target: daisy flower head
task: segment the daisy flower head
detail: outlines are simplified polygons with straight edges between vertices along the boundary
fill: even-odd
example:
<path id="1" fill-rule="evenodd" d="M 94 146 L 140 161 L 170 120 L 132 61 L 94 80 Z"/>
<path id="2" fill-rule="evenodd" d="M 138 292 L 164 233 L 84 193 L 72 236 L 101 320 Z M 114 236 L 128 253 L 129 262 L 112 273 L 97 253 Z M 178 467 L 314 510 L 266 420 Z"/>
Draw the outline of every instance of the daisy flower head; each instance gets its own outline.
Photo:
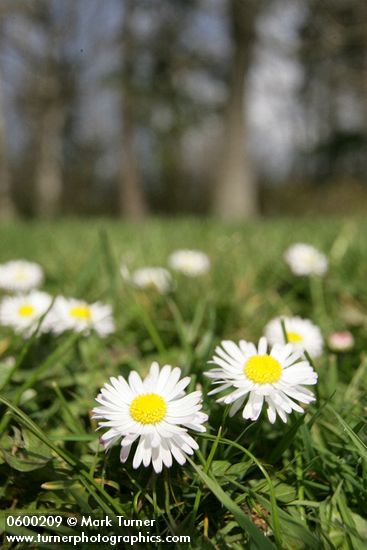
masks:
<path id="1" fill-rule="evenodd" d="M 6 326 L 12 327 L 15 332 L 29 336 L 35 330 L 40 319 L 47 311 L 50 307 L 52 302 L 51 296 L 44 292 L 34 290 L 27 294 L 12 296 L 5 296 L 0 303 L 0 324 Z M 48 332 L 47 315 L 43 320 L 40 328 L 40 332 Z"/>
<path id="2" fill-rule="evenodd" d="M 73 331 L 86 334 L 87 335 L 94 331 L 101 337 L 107 336 L 115 331 L 115 327 L 112 310 L 111 306 L 103 303 L 97 302 L 89 304 L 83 300 L 58 296 L 55 300 L 51 313 L 49 323 L 52 329 L 55 334 L 60 334 L 66 331 Z"/>
<path id="3" fill-rule="evenodd" d="M 143 289 L 152 289 L 162 294 L 169 292 L 172 284 L 172 280 L 171 275 L 168 270 L 160 267 L 145 267 L 147 268 L 142 268 L 135 271 L 131 274 L 131 280 L 134 285 L 138 288 Z"/>
<path id="4" fill-rule="evenodd" d="M 186 394 L 184 390 L 190 382 L 190 377 L 181 378 L 181 370 L 167 365 L 160 369 L 158 363 L 153 362 L 147 376 L 142 380 L 138 373 L 134 371 L 130 372 L 127 382 L 122 376 L 110 378 L 110 383 L 106 383 L 96 399 L 99 405 L 93 409 L 93 418 L 99 420 L 99 428 L 108 428 L 101 438 L 106 450 L 121 439 L 120 462 L 125 463 L 135 442 L 137 443 L 132 465 L 135 470 L 142 464 L 147 468 L 151 463 L 156 473 L 161 473 L 163 466 L 171 467 L 174 459 L 181 465 L 185 463 L 186 457 L 198 449 L 198 443 L 188 434 L 188 429 L 200 432 L 207 431 L 202 424 L 209 418 L 201 410 L 202 393 L 198 391 Z"/>
<path id="5" fill-rule="evenodd" d="M 168 259 L 169 266 L 174 270 L 180 272 L 189 277 L 197 277 L 206 274 L 210 268 L 210 261 L 207 255 L 200 251 L 183 249 L 185 250 L 177 250 L 170 255 Z"/>
<path id="6" fill-rule="evenodd" d="M 354 347 L 354 338 L 352 333 L 348 331 L 338 331 L 333 333 L 329 335 L 328 340 L 327 339 L 329 348 L 333 351 L 339 352 L 343 352 L 348 351 Z"/>
<path id="7" fill-rule="evenodd" d="M 13 292 L 25 293 L 40 286 L 44 279 L 44 274 L 41 266 L 35 263 L 24 260 L 14 260 L 1 264 L 0 265 L 0 289 Z"/>
<path id="8" fill-rule="evenodd" d="M 284 255 L 284 259 L 294 274 L 298 276 L 303 276 L 314 275 L 323 276 L 327 272 L 328 266 L 328 261 L 326 256 L 316 248 L 311 245 L 303 243 L 297 243 L 290 246 L 286 251 Z"/>
<path id="9" fill-rule="evenodd" d="M 225 404 L 231 404 L 229 416 L 233 416 L 245 403 L 242 413 L 243 418 L 255 421 L 259 418 L 264 402 L 267 407 L 267 415 L 270 422 L 274 424 L 277 414 L 283 422 L 287 422 L 287 414 L 293 411 L 304 413 L 303 409 L 296 401 L 307 404 L 315 400 L 314 395 L 303 385 L 314 385 L 317 381 L 317 375 L 307 360 L 301 360 L 300 353 L 294 350 L 291 344 L 275 344 L 268 352 L 268 343 L 266 338 L 262 336 L 257 349 L 253 343 L 241 340 L 238 345 L 231 341 L 224 341 L 215 350 L 215 354 L 211 362 L 217 366 L 204 374 L 219 386 L 211 391 L 209 396 L 225 390 L 225 395 L 216 401 Z"/>
<path id="10" fill-rule="evenodd" d="M 266 326 L 264 330 L 264 334 L 270 345 L 285 343 L 285 340 L 282 325 L 283 320 L 288 342 L 291 343 L 294 349 L 301 352 L 307 351 L 312 358 L 318 357 L 322 354 L 324 342 L 320 329 L 308 319 L 304 319 L 298 316 L 290 317 L 285 316 L 272 319 Z"/>

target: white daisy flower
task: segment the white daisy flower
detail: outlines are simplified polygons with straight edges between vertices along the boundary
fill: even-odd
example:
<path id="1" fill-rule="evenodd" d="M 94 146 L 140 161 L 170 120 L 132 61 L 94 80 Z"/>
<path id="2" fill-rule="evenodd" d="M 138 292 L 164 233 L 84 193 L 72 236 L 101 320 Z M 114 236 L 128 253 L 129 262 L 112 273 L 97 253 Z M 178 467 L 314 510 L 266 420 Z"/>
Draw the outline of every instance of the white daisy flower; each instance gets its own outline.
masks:
<path id="1" fill-rule="evenodd" d="M 268 344 L 266 338 L 262 337 L 259 342 L 258 349 L 251 343 L 241 340 L 238 345 L 231 341 L 224 341 L 215 350 L 215 354 L 211 362 L 218 366 L 204 374 L 212 379 L 214 384 L 220 384 L 217 388 L 211 391 L 209 395 L 215 394 L 223 390 L 234 390 L 217 400 L 219 403 L 232 404 L 230 411 L 230 416 L 234 415 L 246 401 L 242 413 L 243 419 L 257 420 L 260 414 L 265 400 L 269 422 L 275 423 L 277 413 L 283 422 L 287 422 L 287 414 L 293 411 L 304 413 L 303 408 L 293 400 L 308 404 L 315 399 L 313 393 L 302 386 L 317 384 L 317 374 L 306 360 L 300 360 L 300 353 L 295 351 L 291 344 L 284 345 L 275 344 L 268 354 Z"/>
<path id="2" fill-rule="evenodd" d="M 327 272 L 328 266 L 328 261 L 326 256 L 312 245 L 301 243 L 296 243 L 288 248 L 283 257 L 293 273 L 298 276 L 309 275 L 317 275 L 322 276 Z"/>
<path id="3" fill-rule="evenodd" d="M 328 345 L 331 350 L 341 352 L 348 351 L 354 347 L 354 338 L 352 333 L 348 331 L 339 331 L 333 333 L 329 335 L 328 340 Z"/>
<path id="4" fill-rule="evenodd" d="M 166 365 L 160 370 L 158 363 L 153 362 L 148 375 L 142 380 L 137 372 L 131 371 L 127 382 L 122 376 L 110 378 L 110 384 L 105 384 L 96 400 L 101 405 L 93 409 L 93 418 L 104 421 L 98 423 L 100 428 L 110 428 L 101 438 L 106 451 L 121 438 L 120 462 L 125 463 L 128 458 L 133 442 L 138 441 L 132 464 L 135 470 L 142 464 L 147 468 L 151 462 L 156 473 L 161 473 L 163 465 L 170 468 L 174 459 L 181 465 L 185 463 L 187 454 L 191 455 L 198 448 L 198 444 L 188 433 L 188 429 L 203 432 L 207 430 L 201 425 L 209 419 L 201 410 L 202 393 L 198 390 L 186 395 L 184 390 L 190 382 L 190 376 L 180 380 L 181 369 Z"/>
<path id="5" fill-rule="evenodd" d="M 94 330 L 99 336 L 104 337 L 114 332 L 115 328 L 112 309 L 110 305 L 105 304 L 98 302 L 89 304 L 83 300 L 58 296 L 55 300 L 50 316 L 49 324 L 51 325 L 52 330 L 56 335 L 68 330 L 88 334 Z"/>
<path id="6" fill-rule="evenodd" d="M 16 362 L 16 358 L 13 356 L 9 356 L 1 360 L 1 364 L 9 369 L 15 366 Z"/>
<path id="7" fill-rule="evenodd" d="M 40 318 L 44 315 L 51 305 L 52 301 L 51 296 L 46 293 L 38 291 L 33 291 L 28 294 L 24 295 L 8 296 L 4 297 L 0 304 L 0 324 L 12 327 L 16 333 L 24 333 L 27 337 L 35 330 Z M 47 315 L 40 327 L 40 332 L 45 332 L 48 330 Z"/>
<path id="8" fill-rule="evenodd" d="M 278 317 L 271 320 L 266 326 L 264 330 L 264 334 L 270 345 L 278 344 L 284 344 L 285 342 L 281 321 L 283 320 L 287 336 L 288 342 L 292 344 L 294 350 L 302 352 L 306 350 L 312 358 L 318 357 L 322 354 L 324 342 L 320 329 L 308 319 L 304 319 L 298 316 L 293 317 Z"/>
<path id="9" fill-rule="evenodd" d="M 159 267 L 147 267 L 145 268 L 138 269 L 131 274 L 131 282 L 137 287 L 141 289 L 153 289 L 157 291 L 162 294 L 166 293 L 170 290 L 172 282 L 171 274 L 166 269 Z"/>
<path id="10" fill-rule="evenodd" d="M 189 277 L 194 277 L 206 274 L 210 268 L 210 260 L 206 254 L 197 250 L 177 250 L 170 255 L 168 259 L 169 266 L 174 270 L 178 271 Z"/>
<path id="11" fill-rule="evenodd" d="M 44 275 L 41 266 L 35 263 L 22 260 L 16 260 L 1 264 L 0 265 L 0 288 L 7 291 L 18 292 L 24 293 L 39 287 L 42 283 L 44 279 Z"/>

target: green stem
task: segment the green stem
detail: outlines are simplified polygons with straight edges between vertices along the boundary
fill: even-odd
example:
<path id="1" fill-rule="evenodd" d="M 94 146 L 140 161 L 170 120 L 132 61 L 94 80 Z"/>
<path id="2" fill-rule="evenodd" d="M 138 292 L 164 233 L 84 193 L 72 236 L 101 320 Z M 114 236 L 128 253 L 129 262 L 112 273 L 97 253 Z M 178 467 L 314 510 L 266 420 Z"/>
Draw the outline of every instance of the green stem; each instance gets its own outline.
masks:
<path id="1" fill-rule="evenodd" d="M 320 324 L 324 325 L 328 323 L 328 315 L 325 302 L 324 290 L 322 278 L 318 276 L 310 276 L 310 291 L 313 309 L 316 315 L 320 320 Z"/>
<path id="2" fill-rule="evenodd" d="M 146 310 L 140 306 L 134 295 L 136 305 L 138 309 L 145 327 L 149 335 L 157 350 L 161 354 L 165 354 L 166 350 L 165 346 L 154 324 Z"/>
<path id="3" fill-rule="evenodd" d="M 40 364 L 37 368 L 33 370 L 23 384 L 18 389 L 15 393 L 13 400 L 13 404 L 16 408 L 19 404 L 23 393 L 34 385 L 40 375 L 47 371 L 53 363 L 63 357 L 68 350 L 80 336 L 79 334 L 74 334 L 69 338 L 48 357 L 47 360 Z M 2 436 L 6 429 L 10 420 L 10 415 L 4 415 L 0 423 L 0 437 Z"/>
<path id="4" fill-rule="evenodd" d="M 303 477 L 302 454 L 298 451 L 296 451 L 296 466 L 297 488 L 297 492 L 298 500 L 303 501 L 305 494 L 304 492 Z M 300 515 L 302 521 L 305 521 L 305 511 L 303 506 L 299 505 L 298 507 Z"/>
<path id="5" fill-rule="evenodd" d="M 169 470 L 165 469 L 165 477 L 164 481 L 165 495 L 165 510 L 170 523 L 170 525 L 172 532 L 175 532 L 176 528 L 176 524 L 174 519 L 171 513 L 170 496 Z"/>
<path id="6" fill-rule="evenodd" d="M 267 471 L 259 461 L 250 451 L 239 444 L 235 442 L 225 438 L 221 438 L 221 440 L 217 442 L 221 444 L 229 445 L 239 450 L 245 454 L 252 459 L 262 473 L 268 484 L 269 494 L 272 513 L 273 525 L 274 536 L 277 544 L 279 548 L 282 548 L 280 529 L 279 518 L 277 508 L 275 493 L 273 484 L 269 475 Z M 217 438 L 207 433 L 201 433 L 197 436 L 213 440 Z"/>
<path id="7" fill-rule="evenodd" d="M 219 443 L 220 438 L 222 433 L 222 426 L 220 426 L 216 437 L 211 448 L 208 458 L 204 466 L 204 473 L 208 473 L 210 466 L 212 462 Z M 194 524 L 200 504 L 201 499 L 202 495 L 202 491 L 199 487 L 196 493 L 195 498 L 192 515 L 192 524 Z"/>
<path id="8" fill-rule="evenodd" d="M 285 343 L 286 344 L 287 344 L 289 340 L 288 339 L 288 334 L 286 330 L 285 323 L 284 319 L 281 319 L 280 321 L 283 335 Z"/>

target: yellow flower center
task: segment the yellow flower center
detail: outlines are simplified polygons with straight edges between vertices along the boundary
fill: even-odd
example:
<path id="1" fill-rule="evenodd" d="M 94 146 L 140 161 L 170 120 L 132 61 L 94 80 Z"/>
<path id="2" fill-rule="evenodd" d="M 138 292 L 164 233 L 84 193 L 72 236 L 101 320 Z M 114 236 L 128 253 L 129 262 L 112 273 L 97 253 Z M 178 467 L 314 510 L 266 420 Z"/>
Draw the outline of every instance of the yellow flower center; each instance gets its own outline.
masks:
<path id="1" fill-rule="evenodd" d="M 81 305 L 79 306 L 75 306 L 70 309 L 70 315 L 75 318 L 80 320 L 89 321 L 91 318 L 91 312 L 90 308 L 86 305 Z"/>
<path id="2" fill-rule="evenodd" d="M 297 343 L 302 341 L 303 340 L 302 336 L 298 333 L 294 332 L 288 332 L 287 330 L 287 336 L 288 342 L 293 343 Z"/>
<path id="3" fill-rule="evenodd" d="M 25 305 L 20 306 L 18 311 L 20 316 L 23 317 L 27 317 L 31 316 L 34 312 L 34 308 L 32 305 L 28 304 L 23 304 Z"/>
<path id="4" fill-rule="evenodd" d="M 23 268 L 17 268 L 16 272 L 15 273 L 15 277 L 16 281 L 22 281 L 26 279 L 27 273 Z"/>
<path id="5" fill-rule="evenodd" d="M 263 355 L 256 355 L 251 357 L 246 363 L 244 367 L 244 374 L 252 381 L 259 384 L 264 384 L 277 382 L 280 378 L 282 373 L 282 368 L 279 362 L 271 356 L 267 354 Z"/>
<path id="6" fill-rule="evenodd" d="M 189 256 L 184 259 L 184 267 L 185 267 L 189 269 L 197 267 L 196 266 L 196 262 L 194 258 Z"/>
<path id="7" fill-rule="evenodd" d="M 157 282 L 152 279 L 148 279 L 145 285 L 145 287 L 146 289 L 157 290 L 158 287 L 156 283 Z"/>
<path id="8" fill-rule="evenodd" d="M 165 416 L 167 409 L 167 405 L 162 397 L 153 393 L 137 396 L 130 405 L 130 414 L 135 421 L 144 424 L 155 424 L 160 422 Z"/>

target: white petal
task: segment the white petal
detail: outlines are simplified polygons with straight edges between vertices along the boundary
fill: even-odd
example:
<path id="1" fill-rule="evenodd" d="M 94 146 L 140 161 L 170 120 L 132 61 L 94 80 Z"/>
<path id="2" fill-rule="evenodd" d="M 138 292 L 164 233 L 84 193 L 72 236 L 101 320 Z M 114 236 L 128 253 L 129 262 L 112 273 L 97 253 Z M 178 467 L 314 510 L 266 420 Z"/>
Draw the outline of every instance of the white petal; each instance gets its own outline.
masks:
<path id="1" fill-rule="evenodd" d="M 256 421 L 260 415 L 263 403 L 264 397 L 263 395 L 259 395 L 254 392 L 252 392 L 246 405 L 243 411 L 243 417 L 248 418 L 254 421 Z"/>
<path id="2" fill-rule="evenodd" d="M 151 461 L 152 457 L 152 450 L 147 441 L 146 442 L 143 452 L 143 463 L 144 467 L 148 467 Z"/>
<path id="3" fill-rule="evenodd" d="M 160 454 L 164 465 L 169 468 L 172 466 L 172 455 L 167 442 L 163 439 L 162 442 L 160 449 Z"/>
<path id="4" fill-rule="evenodd" d="M 230 409 L 229 414 L 230 417 L 234 416 L 242 406 L 244 402 L 245 398 L 241 399 L 239 399 L 233 403 Z"/>
<path id="5" fill-rule="evenodd" d="M 156 388 L 157 393 L 158 393 L 162 392 L 163 388 L 164 388 L 170 376 L 171 371 L 171 367 L 170 365 L 166 365 L 162 367 L 162 368 L 159 375 Z"/>
<path id="6" fill-rule="evenodd" d="M 125 463 L 129 455 L 131 449 L 131 445 L 127 446 L 121 447 L 120 454 L 120 461 L 121 463 Z"/>
<path id="7" fill-rule="evenodd" d="M 177 383 L 167 396 L 168 400 L 172 400 L 176 397 L 181 394 L 181 393 L 187 386 L 190 382 L 190 377 L 186 377 L 181 380 L 181 381 Z"/>
<path id="8" fill-rule="evenodd" d="M 171 452 L 176 461 L 181 465 L 182 465 L 186 462 L 186 458 L 184 454 L 181 451 L 178 446 L 177 446 L 173 443 L 171 443 Z"/>
<path id="9" fill-rule="evenodd" d="M 226 340 L 221 342 L 221 344 L 224 349 L 228 354 L 233 359 L 237 362 L 242 362 L 243 358 L 243 355 L 240 349 L 235 343 L 231 341 Z"/>
<path id="10" fill-rule="evenodd" d="M 261 337 L 259 341 L 258 348 L 258 353 L 259 355 L 263 355 L 267 353 L 268 344 L 266 339 L 265 337 Z"/>
<path id="11" fill-rule="evenodd" d="M 136 371 L 131 371 L 129 374 L 129 384 L 132 390 L 135 394 L 143 394 L 145 390 L 142 381 L 140 377 Z"/>
<path id="12" fill-rule="evenodd" d="M 270 422 L 270 423 L 274 424 L 276 419 L 276 410 L 273 405 L 272 405 L 268 403 L 268 407 L 267 412 L 268 418 Z"/>
<path id="13" fill-rule="evenodd" d="M 157 448 L 152 449 L 152 461 L 153 467 L 156 473 L 160 473 L 162 470 L 162 465 L 163 467 L 161 453 L 161 448 L 159 447 Z"/>
<path id="14" fill-rule="evenodd" d="M 145 439 L 142 435 L 137 446 L 134 457 L 133 462 L 133 468 L 136 469 L 139 467 L 143 459 L 144 453 L 144 449 Z"/>
<path id="15" fill-rule="evenodd" d="M 168 399 L 172 399 L 171 393 L 173 393 L 181 375 L 181 371 L 182 370 L 177 367 L 172 370 L 172 371 L 163 389 L 162 390 L 162 396 Z M 187 385 L 188 385 L 190 381 L 190 377 L 187 377 Z M 178 395 L 175 392 L 174 395 Z"/>

